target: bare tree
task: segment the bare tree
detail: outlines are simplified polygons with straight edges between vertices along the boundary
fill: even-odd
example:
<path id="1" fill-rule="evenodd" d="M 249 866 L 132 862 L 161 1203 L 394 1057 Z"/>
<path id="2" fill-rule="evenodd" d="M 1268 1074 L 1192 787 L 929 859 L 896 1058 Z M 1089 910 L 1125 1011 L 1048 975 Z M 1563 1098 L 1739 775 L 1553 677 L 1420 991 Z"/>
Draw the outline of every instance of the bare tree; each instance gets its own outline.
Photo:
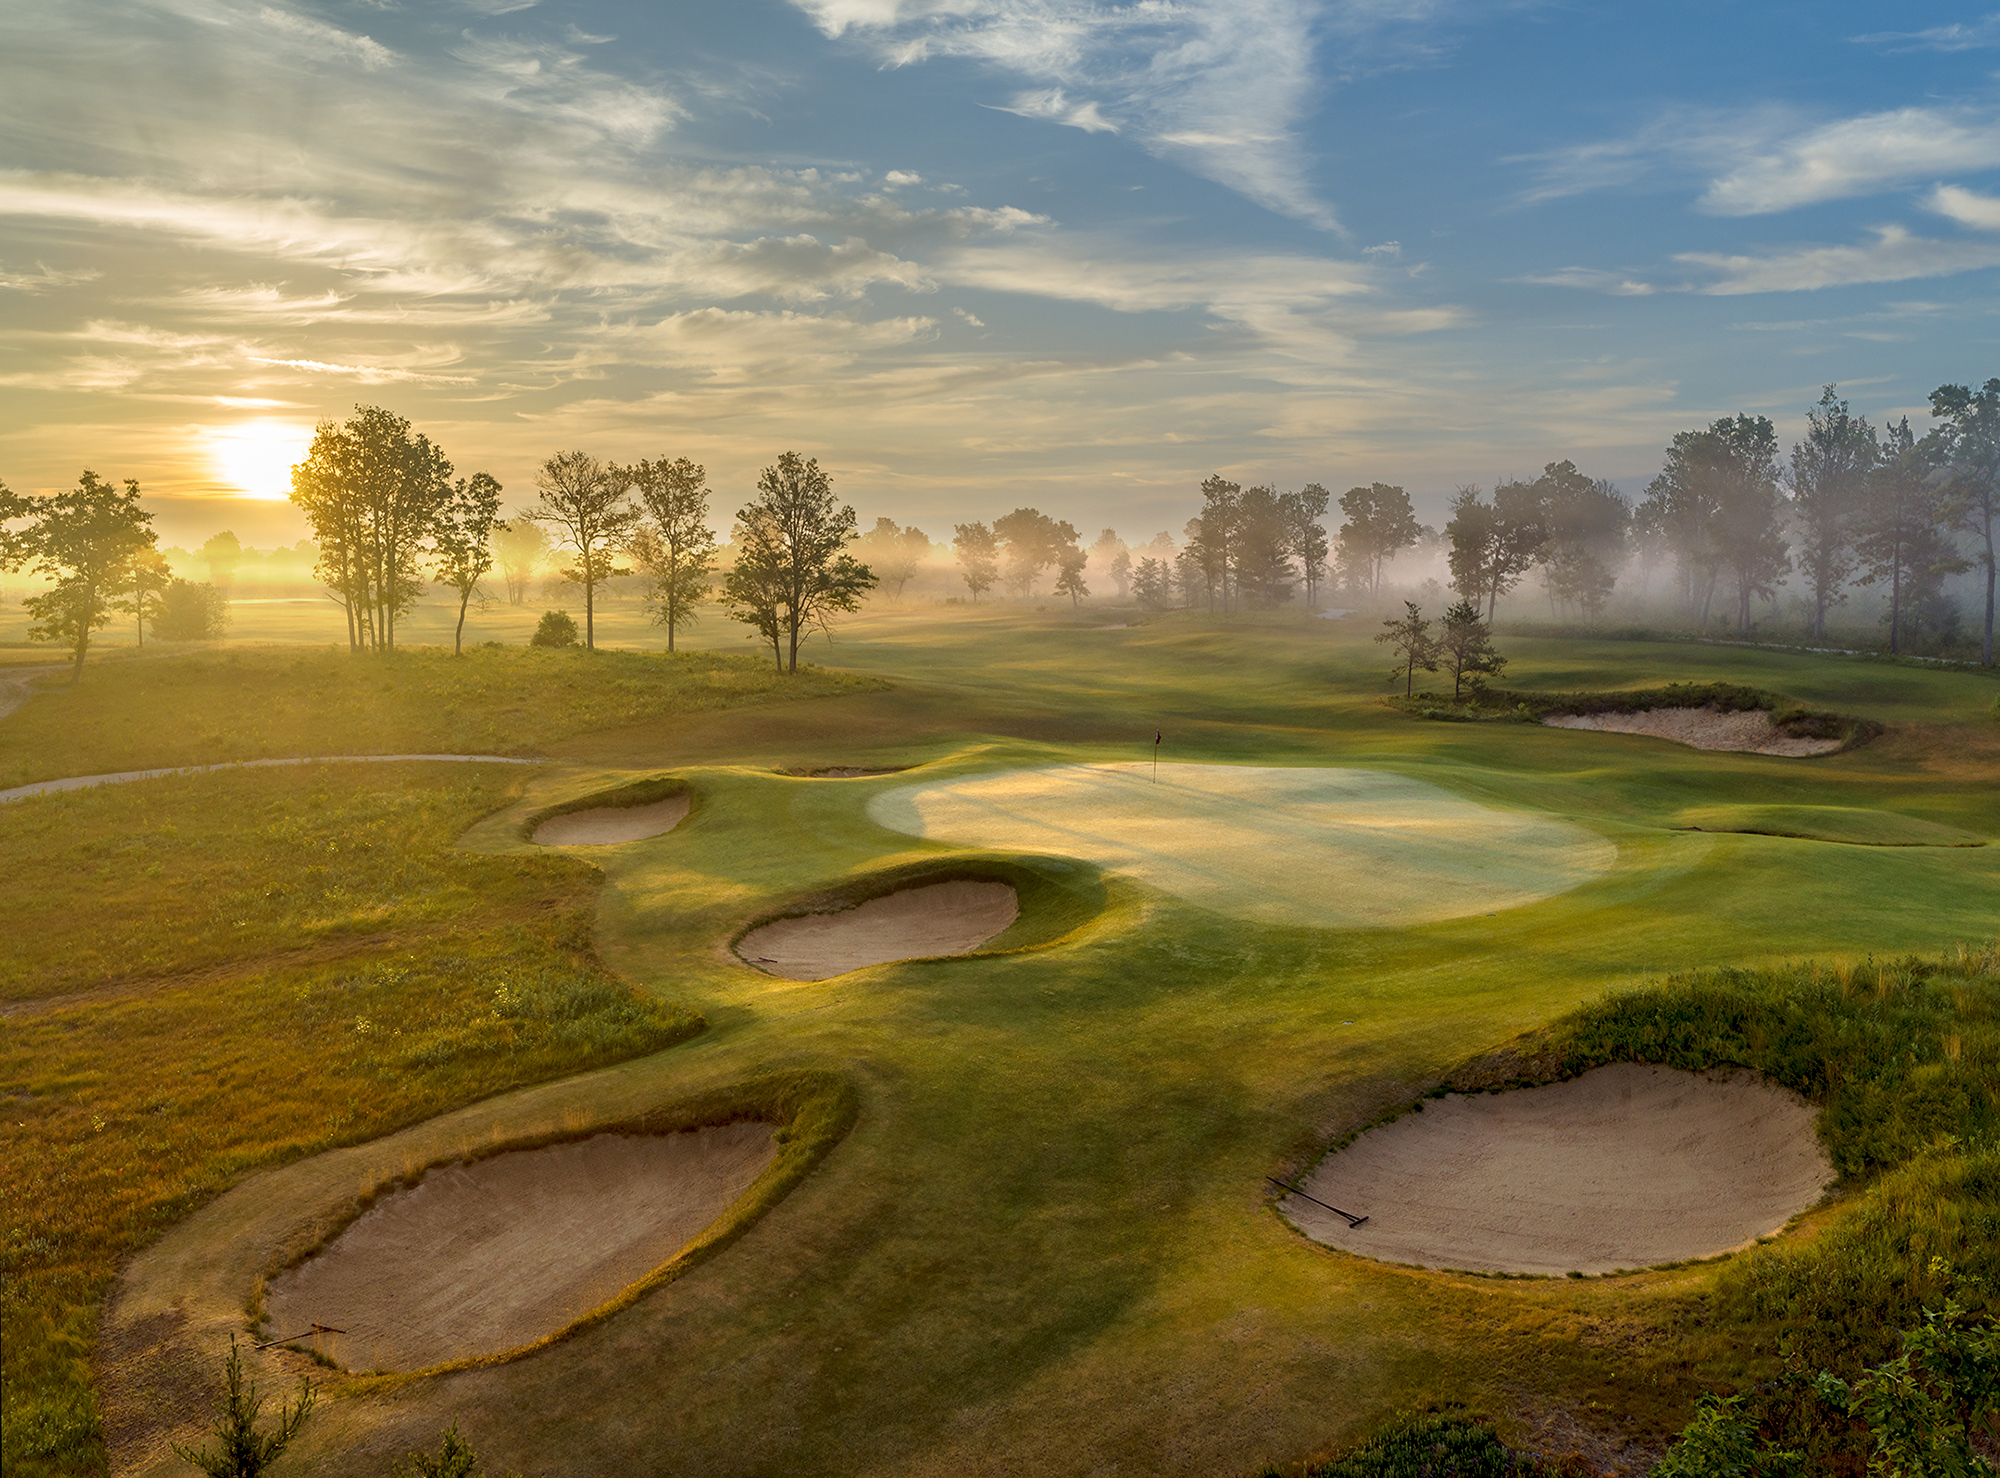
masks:
<path id="1" fill-rule="evenodd" d="M 538 502 L 525 515 L 553 529 L 553 542 L 576 552 L 576 565 L 561 572 L 564 578 L 584 587 L 586 605 L 585 646 L 594 651 L 594 601 L 596 586 L 603 581 L 630 572 L 614 566 L 638 517 L 638 510 L 627 500 L 631 485 L 626 469 L 609 466 L 579 450 L 551 456 L 537 472 Z"/>

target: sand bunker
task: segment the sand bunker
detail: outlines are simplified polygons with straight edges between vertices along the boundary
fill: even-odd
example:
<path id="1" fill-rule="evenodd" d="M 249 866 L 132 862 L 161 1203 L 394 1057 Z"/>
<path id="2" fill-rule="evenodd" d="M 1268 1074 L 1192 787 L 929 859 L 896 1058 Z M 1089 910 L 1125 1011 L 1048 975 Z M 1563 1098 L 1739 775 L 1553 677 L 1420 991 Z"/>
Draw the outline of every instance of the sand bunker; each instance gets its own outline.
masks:
<path id="1" fill-rule="evenodd" d="M 803 768 L 781 769 L 776 773 L 795 778 L 838 779 L 864 778 L 896 773 L 906 770 L 911 766 L 864 767 L 854 766 L 834 766 L 808 769 Z"/>
<path id="2" fill-rule="evenodd" d="M 1816 1203 L 1835 1174 L 1814 1132 L 1815 1111 L 1799 1097 L 1747 1073 L 1706 1076 L 1650 1065 L 1615 1064 L 1545 1087 L 1429 1100 L 1424 1110 L 1372 1130 L 1329 1158 L 1300 1186 L 1307 1195 L 1368 1219 L 1359 1228 L 1296 1195 L 1283 1198 L 1284 1215 L 1314 1240 L 1385 1260 L 1452 1269 L 1546 1274 L 1599 1273 L 1713 1255 L 1747 1245 Z"/>
<path id="3" fill-rule="evenodd" d="M 1494 810 L 1403 775 L 1348 769 L 1162 764 L 1155 784 L 1149 763 L 1020 770 L 891 789 L 869 801 L 870 818 L 893 830 L 970 845 L 1060 854 L 1121 871 L 1202 906 L 1259 923 L 1335 928 L 1408 925 L 1519 906 L 1581 885 L 1611 867 L 1617 850 L 1597 834 L 1551 817 Z"/>
<path id="4" fill-rule="evenodd" d="M 550 817 L 538 825 L 531 840 L 544 846 L 606 845 L 640 840 L 669 832 L 690 813 L 691 796 L 685 792 L 654 803 L 622 807 L 605 807 L 569 812 Z"/>
<path id="5" fill-rule="evenodd" d="M 1842 739 L 1793 738 L 1775 726 L 1766 710 L 1724 711 L 1712 707 L 1671 707 L 1629 713 L 1555 714 L 1543 720 L 1548 726 L 1659 737 L 1705 750 L 1746 752 L 1787 757 L 1802 757 L 1830 753 L 1842 748 Z"/>
<path id="6" fill-rule="evenodd" d="M 908 888 L 844 910 L 779 919 L 749 931 L 735 946 L 740 957 L 770 974 L 793 980 L 821 980 L 880 963 L 969 953 L 1011 925 L 1019 915 L 1018 898 L 1013 886 L 993 881 L 959 880 Z"/>
<path id="7" fill-rule="evenodd" d="M 606 1134 L 577 1142 L 432 1169 L 418 1185 L 383 1198 L 315 1256 L 271 1281 L 266 1294 L 271 1333 L 280 1339 L 319 1323 L 345 1332 L 321 1337 L 320 1348 L 351 1370 L 407 1370 L 514 1349 L 561 1329 L 670 1260 L 742 1195 L 776 1155 L 770 1124 L 742 1122 L 688 1133 L 642 1136 Z"/>

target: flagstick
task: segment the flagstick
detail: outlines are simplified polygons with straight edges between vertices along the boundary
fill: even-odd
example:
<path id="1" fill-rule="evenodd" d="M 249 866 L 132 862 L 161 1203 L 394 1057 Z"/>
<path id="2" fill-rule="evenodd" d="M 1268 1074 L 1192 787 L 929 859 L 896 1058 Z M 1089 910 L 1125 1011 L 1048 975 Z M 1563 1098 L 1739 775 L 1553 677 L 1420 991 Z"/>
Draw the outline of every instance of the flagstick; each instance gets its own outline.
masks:
<path id="1" fill-rule="evenodd" d="M 1157 784 L 1157 772 L 1159 760 L 1159 753 L 1163 732 L 1156 728 L 1156 743 L 1153 773 L 1153 783 Z"/>

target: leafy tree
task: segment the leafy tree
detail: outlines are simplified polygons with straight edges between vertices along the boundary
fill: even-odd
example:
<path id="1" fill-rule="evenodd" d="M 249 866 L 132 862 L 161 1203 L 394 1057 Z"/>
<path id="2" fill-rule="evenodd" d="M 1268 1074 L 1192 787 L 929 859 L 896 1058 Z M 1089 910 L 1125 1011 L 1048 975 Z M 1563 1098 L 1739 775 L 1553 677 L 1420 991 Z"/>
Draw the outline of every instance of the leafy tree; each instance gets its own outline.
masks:
<path id="1" fill-rule="evenodd" d="M 219 588 L 227 587 L 233 583 L 233 576 L 243 557 L 244 550 L 237 536 L 232 531 L 224 531 L 211 536 L 197 553 L 209 565 L 210 583 Z"/>
<path id="2" fill-rule="evenodd" d="M 1155 611 L 1167 609 L 1173 604 L 1173 578 L 1171 568 L 1161 559 L 1149 556 L 1140 559 L 1133 575 L 1133 594 L 1143 608 Z"/>
<path id="3" fill-rule="evenodd" d="M 1768 418 L 1739 415 L 1731 421 L 1715 423 L 1715 431 L 1731 452 L 1722 470 L 1714 529 L 1722 567 L 1733 575 L 1738 595 L 1737 629 L 1748 630 L 1752 598 L 1769 598 L 1791 567 L 1788 541 L 1784 539 L 1785 504 L 1778 485 L 1776 432 Z"/>
<path id="4" fill-rule="evenodd" d="M 1544 579 L 1553 602 L 1580 607 L 1587 619 L 1597 620 L 1615 583 L 1616 573 L 1625 556 L 1630 515 L 1628 505 L 1608 480 L 1586 478 L 1570 460 L 1549 463 L 1533 485 L 1545 537 L 1538 554 L 1544 565 Z"/>
<path id="5" fill-rule="evenodd" d="M 1109 560 L 1108 571 L 1117 586 L 1120 600 L 1125 599 L 1131 595 L 1134 566 L 1130 550 L 1122 545 Z"/>
<path id="6" fill-rule="evenodd" d="M 1112 528 L 1105 528 L 1089 549 L 1089 560 L 1108 574 L 1116 584 L 1119 598 L 1124 599 L 1128 594 L 1131 565 L 1129 549 Z"/>
<path id="7" fill-rule="evenodd" d="M 156 617 L 161 596 L 168 589 L 173 578 L 166 557 L 155 547 L 148 547 L 134 556 L 131 567 L 132 609 L 137 630 L 137 644 L 142 650 L 148 622 Z"/>
<path id="8" fill-rule="evenodd" d="M 1414 671 L 1420 667 L 1427 671 L 1439 670 L 1441 648 L 1439 642 L 1431 633 L 1432 622 L 1422 616 L 1420 608 L 1415 602 L 1405 601 L 1406 613 L 1404 617 L 1384 620 L 1385 630 L 1373 638 L 1379 643 L 1389 643 L 1398 656 L 1398 663 L 1389 675 L 1391 680 L 1400 675 L 1406 680 L 1406 697 L 1413 692 Z"/>
<path id="9" fill-rule="evenodd" d="M 1481 489 L 1476 485 L 1460 485 L 1450 506 L 1452 516 L 1444 529 L 1448 546 L 1447 561 L 1453 588 L 1468 599 L 1484 604 L 1493 583 L 1493 566 L 1499 530 L 1492 505 L 1481 501 Z"/>
<path id="10" fill-rule="evenodd" d="M 1059 573 L 1054 592 L 1059 595 L 1068 595 L 1072 600 L 1073 608 L 1080 604 L 1080 600 L 1090 593 L 1084 578 L 1088 555 L 1081 549 L 1073 546 L 1062 552 L 1059 558 Z"/>
<path id="11" fill-rule="evenodd" d="M 157 542 L 149 526 L 152 515 L 141 507 L 138 481 L 126 478 L 122 493 L 86 469 L 75 490 L 46 497 L 9 495 L 7 506 L 28 520 L 27 526 L 12 537 L 10 564 L 28 564 L 54 582 L 52 588 L 23 602 L 35 622 L 29 633 L 34 640 L 61 642 L 74 652 L 73 682 L 80 677 L 92 631 L 107 625 L 113 612 L 132 608 L 120 596 L 134 584 L 134 561 Z"/>
<path id="12" fill-rule="evenodd" d="M 971 592 L 975 603 L 980 595 L 992 587 L 999 575 L 998 538 L 983 522 L 954 525 L 953 549 L 965 583 Z"/>
<path id="13" fill-rule="evenodd" d="M 1272 609 L 1291 598 L 1294 578 L 1291 567 L 1291 529 L 1283 499 L 1269 486 L 1255 486 L 1241 490 L 1236 503 L 1232 544 L 1232 583 L 1242 604 L 1254 609 Z"/>
<path id="14" fill-rule="evenodd" d="M 566 546 L 576 553 L 576 565 L 561 571 L 563 578 L 584 588 L 586 607 L 584 645 L 594 651 L 594 595 L 598 583 L 630 572 L 616 567 L 617 556 L 621 553 L 640 514 L 628 500 L 631 484 L 628 470 L 605 464 L 579 450 L 552 455 L 537 472 L 538 502 L 525 516 L 550 527 L 554 545 Z"/>
<path id="15" fill-rule="evenodd" d="M 757 501 L 738 512 L 739 556 L 725 587 L 741 620 L 772 639 L 781 670 L 795 673 L 802 632 L 816 623 L 824 629 L 832 612 L 858 610 L 860 596 L 877 584 L 874 573 L 843 550 L 858 532 L 853 508 L 835 505 L 829 476 L 812 460 L 788 451 L 760 474 Z"/>
<path id="16" fill-rule="evenodd" d="M 178 642 L 219 639 L 225 632 L 229 617 L 228 602 L 225 594 L 211 585 L 173 578 L 159 596 L 151 617 L 152 632 L 157 639 Z"/>
<path id="17" fill-rule="evenodd" d="M 27 499 L 11 490 L 4 481 L 0 479 L 0 571 L 11 572 L 19 568 L 26 556 L 25 531 L 8 527 L 29 515 L 30 505 Z"/>
<path id="18" fill-rule="evenodd" d="M 439 512 L 452 495 L 452 463 L 425 436 L 413 433 L 409 422 L 379 407 L 359 406 L 344 426 L 328 421 L 319 424 L 305 460 L 292 468 L 292 500 L 305 514 L 320 552 L 315 571 L 346 612 L 351 650 L 393 653 L 396 621 L 421 592 L 417 562 L 423 543 L 431 536 Z"/>
<path id="19" fill-rule="evenodd" d="M 546 558 L 550 547 L 548 535 L 538 522 L 521 515 L 496 526 L 495 548 L 510 605 L 525 605 L 529 585 L 536 570 Z"/>
<path id="20" fill-rule="evenodd" d="M 290 1446 L 316 1403 L 316 1390 L 302 1378 L 296 1401 L 281 1405 L 276 1429 L 259 1432 L 257 1422 L 263 1402 L 255 1383 L 246 1384 L 236 1338 L 232 1334 L 230 1352 L 225 1364 L 225 1389 L 212 1433 L 218 1444 L 217 1450 L 189 1448 L 172 1443 L 174 1454 L 212 1478 L 259 1478 Z"/>
<path id="21" fill-rule="evenodd" d="M 1864 483 L 1854 528 L 1856 556 L 1862 571 L 1859 584 L 1887 583 L 1890 652 L 1901 652 L 1909 610 L 1939 591 L 1945 577 L 1971 567 L 1954 548 L 1947 531 L 1952 512 L 1947 494 L 1933 475 L 1934 442 L 1916 440 L 1906 418 L 1887 428 L 1874 465 Z"/>
<path id="22" fill-rule="evenodd" d="M 1496 652 L 1491 645 L 1491 627 L 1481 619 L 1479 607 L 1470 599 L 1461 599 L 1446 610 L 1438 644 L 1438 655 L 1452 670 L 1454 678 L 1454 698 L 1459 698 L 1465 679 L 1472 678 L 1476 689 L 1484 675 L 1498 674 L 1505 666 L 1507 659 Z"/>
<path id="23" fill-rule="evenodd" d="M 506 526 L 498 517 L 501 486 L 489 473 L 481 472 L 458 482 L 447 502 L 437 511 L 433 533 L 434 574 L 439 581 L 459 592 L 460 602 L 454 637 L 454 655 L 462 655 L 462 636 L 468 604 L 482 577 L 494 566 L 493 535 Z"/>
<path id="24" fill-rule="evenodd" d="M 1006 562 L 1005 580 L 1019 598 L 1026 599 L 1031 595 L 1034 584 L 1044 570 L 1059 565 L 1065 551 L 1077 544 L 1078 532 L 1069 522 L 1055 520 L 1034 508 L 1019 508 L 993 521 L 992 532 L 1005 550 Z"/>
<path id="25" fill-rule="evenodd" d="M 1494 619 L 1498 599 L 1516 588 L 1529 571 L 1544 559 L 1549 537 L 1542 491 L 1536 484 L 1509 479 L 1494 486 L 1488 570 L 1487 621 Z"/>
<path id="26" fill-rule="evenodd" d="M 1782 537 L 1782 504 L 1777 491 L 1776 434 L 1768 418 L 1740 415 L 1716 420 L 1706 430 L 1677 433 L 1669 447 L 1662 472 L 1648 485 L 1645 501 L 1649 526 L 1656 527 L 1675 558 L 1684 608 L 1702 627 L 1707 625 L 1715 587 L 1725 567 L 1737 576 L 1740 624 L 1747 625 L 1750 597 L 1770 590 L 1789 566 L 1788 547 Z"/>
<path id="27" fill-rule="evenodd" d="M 1242 509 L 1242 487 L 1218 474 L 1206 478 L 1200 487 L 1204 502 L 1200 515 L 1185 527 L 1188 541 L 1198 552 L 1210 609 L 1214 608 L 1216 595 L 1220 596 L 1223 613 L 1231 611 L 1236 590 L 1233 578 L 1238 569 L 1236 540 Z"/>
<path id="28" fill-rule="evenodd" d="M 1416 519 L 1409 497 L 1403 488 L 1377 482 L 1366 486 L 1355 486 L 1341 496 L 1339 505 L 1345 517 L 1338 533 L 1343 550 L 1356 566 L 1368 570 L 1369 594 L 1379 595 L 1383 565 L 1402 550 L 1416 544 L 1424 529 Z"/>
<path id="29" fill-rule="evenodd" d="M 675 651 L 677 627 L 696 622 L 699 603 L 709 596 L 717 555 L 715 536 L 709 525 L 709 498 L 703 467 L 684 457 L 671 462 L 664 458 L 642 462 L 620 470 L 637 492 L 647 516 L 630 536 L 629 549 L 636 565 L 653 579 L 648 603 L 657 624 L 666 625 L 669 652 Z"/>
<path id="30" fill-rule="evenodd" d="M 1940 442 L 1955 523 L 1976 540 L 1976 558 L 1986 577 L 1981 662 L 1990 667 L 1994 662 L 1996 575 L 1995 519 L 2000 510 L 2000 379 L 1989 379 L 1976 393 L 1964 386 L 1945 384 L 1930 394 L 1933 415 L 1942 423 L 1933 433 Z"/>
<path id="31" fill-rule="evenodd" d="M 1972 1322 L 1956 1299 L 1948 1297 L 1940 1310 L 1924 1310 L 1922 1323 L 1902 1335 L 1902 1354 L 1870 1369 L 1851 1386 L 1827 1373 L 1817 1382 L 1822 1398 L 1867 1422 L 1876 1449 L 1869 1471 L 1888 1478 L 1958 1478 L 1962 1475 L 1994 1474 L 1993 1466 L 1974 1453 L 1970 1438 L 1976 1424 L 2000 1414 L 2000 1327 Z"/>
<path id="32" fill-rule="evenodd" d="M 1282 495 L 1280 503 L 1287 552 L 1298 561 L 1306 588 L 1306 602 L 1308 610 L 1316 608 L 1318 585 L 1325 572 L 1329 546 L 1328 532 L 1323 522 L 1332 497 L 1325 488 L 1314 482 L 1295 492 Z"/>
<path id="33" fill-rule="evenodd" d="M 1854 547 L 1856 521 L 1861 512 L 1866 482 L 1879 456 L 1878 438 L 1866 419 L 1852 416 L 1845 400 L 1835 397 L 1835 386 L 1827 384 L 1816 407 L 1809 411 L 1807 437 L 1792 448 L 1787 481 L 1790 491 L 1791 523 L 1798 541 L 1798 568 L 1812 589 L 1813 608 L 1810 633 L 1815 640 L 1824 639 L 1827 610 L 1847 599 L 1843 587 L 1859 567 Z"/>
<path id="34" fill-rule="evenodd" d="M 879 517 L 870 532 L 859 541 L 858 550 L 883 587 L 887 588 L 892 600 L 899 600 L 904 587 L 916 574 L 931 549 L 931 539 L 915 525 L 899 528 L 893 519 Z"/>
<path id="35" fill-rule="evenodd" d="M 564 609 L 546 611 L 540 619 L 529 643 L 533 647 L 575 647 L 578 643 L 578 629 L 572 617 Z"/>

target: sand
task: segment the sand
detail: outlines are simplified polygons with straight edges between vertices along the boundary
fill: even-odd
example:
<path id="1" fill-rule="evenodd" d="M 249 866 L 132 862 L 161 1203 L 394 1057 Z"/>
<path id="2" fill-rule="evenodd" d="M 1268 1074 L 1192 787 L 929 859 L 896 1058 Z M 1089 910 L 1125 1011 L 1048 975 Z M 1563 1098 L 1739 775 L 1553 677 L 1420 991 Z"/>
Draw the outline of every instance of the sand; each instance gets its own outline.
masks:
<path id="1" fill-rule="evenodd" d="M 549 818 L 538 825 L 532 836 L 533 843 L 546 846 L 606 845 L 640 840 L 667 833 L 689 814 L 692 796 L 685 792 L 654 803 L 621 807 L 603 807 L 564 813 Z"/>
<path id="2" fill-rule="evenodd" d="M 671 1259 L 740 1197 L 776 1155 L 770 1124 L 741 1122 L 689 1133 L 650 1136 L 612 1135 L 432 1169 L 419 1184 L 381 1199 L 317 1255 L 270 1281 L 266 1299 L 271 1337 L 284 1338 L 317 1323 L 345 1331 L 313 1342 L 347 1369 L 403 1371 L 508 1351 L 558 1331 Z"/>
<path id="3" fill-rule="evenodd" d="M 747 932 L 735 947 L 741 958 L 770 974 L 793 980 L 821 980 L 876 964 L 969 953 L 1008 927 L 1018 918 L 1018 898 L 1013 886 L 994 881 L 959 880 L 904 889 L 841 911 L 779 919 Z"/>
<path id="4" fill-rule="evenodd" d="M 1221 913 L 1259 923 L 1327 928 L 1399 927 L 1515 907 L 1582 885 L 1612 867 L 1617 849 L 1599 835 L 1554 817 L 1490 809 L 1426 783 L 1390 773 L 1350 769 L 1161 764 L 1155 784 L 1149 762 L 1008 771 L 891 789 L 869 801 L 870 818 L 891 830 L 968 845 L 1057 854 L 1089 861 Z"/>
<path id="5" fill-rule="evenodd" d="M 1385 1260 L 1461 1270 L 1545 1274 L 1602 1273 L 1724 1253 L 1769 1234 L 1818 1201 L 1835 1174 L 1814 1132 L 1815 1112 L 1802 1098 L 1748 1073 L 1701 1075 L 1641 1064 L 1614 1064 L 1565 1082 L 1529 1089 L 1428 1100 L 1424 1110 L 1371 1130 L 1325 1161 L 1300 1187 L 1306 1194 L 1368 1220 L 1358 1228 L 1294 1195 L 1281 1198 L 1283 1213 L 1313 1240 Z"/>
<path id="6" fill-rule="evenodd" d="M 1555 727 L 1642 735 L 1663 738 L 1704 750 L 1745 752 L 1786 757 L 1800 757 L 1827 754 L 1842 748 L 1842 739 L 1795 738 L 1778 730 L 1765 710 L 1721 711 L 1712 707 L 1672 707 L 1625 713 L 1559 714 L 1548 716 L 1543 723 Z"/>
<path id="7" fill-rule="evenodd" d="M 329 763 L 391 763 L 417 761 L 540 765 L 544 760 L 488 755 L 442 754 L 393 754 L 389 755 L 352 755 L 262 759 L 69 777 L 0 790 L 0 803 L 51 793 L 172 776 L 200 774 L 233 769 L 287 766 Z"/>

